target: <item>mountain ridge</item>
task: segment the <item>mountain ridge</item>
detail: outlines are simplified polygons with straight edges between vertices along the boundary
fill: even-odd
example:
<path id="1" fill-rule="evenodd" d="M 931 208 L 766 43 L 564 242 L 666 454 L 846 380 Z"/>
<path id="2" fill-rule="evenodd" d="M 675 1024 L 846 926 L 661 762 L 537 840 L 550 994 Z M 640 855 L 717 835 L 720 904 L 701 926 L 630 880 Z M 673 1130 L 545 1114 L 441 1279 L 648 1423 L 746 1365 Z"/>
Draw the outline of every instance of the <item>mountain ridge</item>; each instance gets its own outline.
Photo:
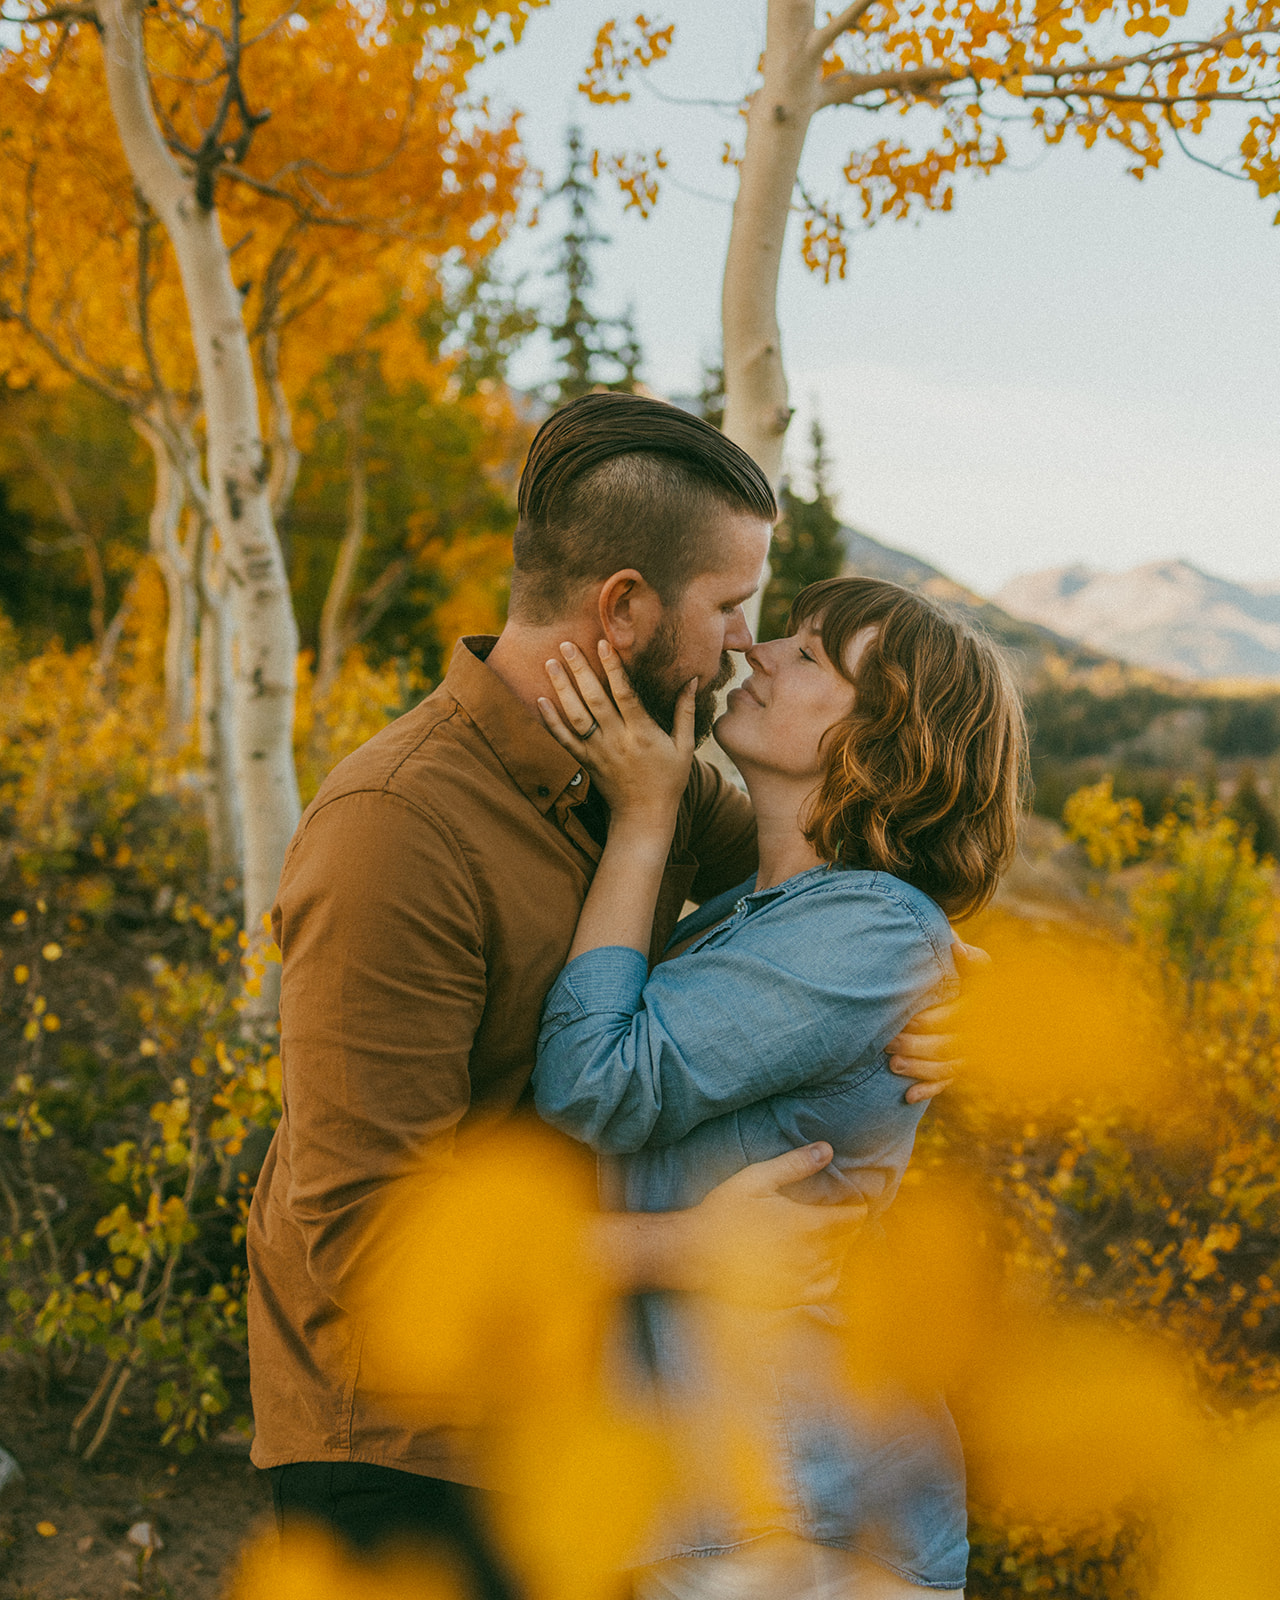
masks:
<path id="1" fill-rule="evenodd" d="M 1126 662 L 1105 651 L 1098 650 L 1040 622 L 1015 615 L 997 601 L 982 596 L 923 559 L 892 546 L 848 524 L 840 524 L 840 536 L 845 551 L 845 573 L 878 578 L 912 588 L 962 613 L 1012 653 L 1025 690 L 1047 680 L 1061 684 L 1078 683 L 1101 693 L 1112 693 L 1137 685 L 1163 688 L 1168 681 L 1165 674 Z"/>
<path id="2" fill-rule="evenodd" d="M 1097 651 L 1187 681 L 1234 679 L 1266 683 L 1280 679 L 1280 582 L 1241 583 L 1212 574 L 1181 556 L 1148 563 L 1117 573 L 1081 564 L 1047 568 L 1019 576 L 1000 588 L 993 602 L 1015 617 L 1037 624 Z"/>

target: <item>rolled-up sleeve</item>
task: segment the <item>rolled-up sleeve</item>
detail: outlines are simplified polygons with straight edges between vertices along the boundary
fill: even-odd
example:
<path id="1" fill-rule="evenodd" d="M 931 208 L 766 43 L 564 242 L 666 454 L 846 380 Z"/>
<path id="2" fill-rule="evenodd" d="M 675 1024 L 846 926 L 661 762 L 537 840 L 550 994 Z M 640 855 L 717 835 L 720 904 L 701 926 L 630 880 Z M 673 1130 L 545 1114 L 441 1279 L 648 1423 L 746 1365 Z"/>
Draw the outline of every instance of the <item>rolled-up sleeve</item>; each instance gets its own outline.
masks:
<path id="1" fill-rule="evenodd" d="M 871 1064 L 908 1019 L 946 987 L 947 971 L 935 937 L 907 902 L 858 878 L 762 907 L 710 942 L 645 974 L 642 957 L 613 947 L 588 952 L 568 965 L 547 998 L 534 1081 L 537 1109 L 546 1120 L 599 1151 L 620 1154 L 672 1143 L 711 1118 L 805 1087 L 833 1081 L 861 1062 Z"/>

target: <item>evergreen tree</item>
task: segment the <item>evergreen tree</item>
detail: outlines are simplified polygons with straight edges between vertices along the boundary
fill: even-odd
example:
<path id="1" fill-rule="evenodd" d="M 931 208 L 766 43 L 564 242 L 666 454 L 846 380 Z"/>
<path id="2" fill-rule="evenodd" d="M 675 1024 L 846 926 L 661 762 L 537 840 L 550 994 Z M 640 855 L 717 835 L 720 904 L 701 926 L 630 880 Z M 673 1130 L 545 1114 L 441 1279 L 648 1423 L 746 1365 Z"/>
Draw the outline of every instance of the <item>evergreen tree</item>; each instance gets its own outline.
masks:
<path id="1" fill-rule="evenodd" d="M 1249 839 L 1258 855 L 1275 859 L 1280 856 L 1280 821 L 1261 793 L 1252 767 L 1244 767 L 1240 773 L 1233 796 L 1226 811 L 1237 823 L 1243 836 Z"/>
<path id="2" fill-rule="evenodd" d="M 702 368 L 700 388 L 695 401 L 695 413 L 718 429 L 723 429 L 725 402 L 725 380 L 723 360 L 719 358 L 713 361 L 704 357 Z"/>
<path id="3" fill-rule="evenodd" d="M 770 554 L 771 576 L 763 597 L 760 630 L 761 639 L 777 638 L 784 632 L 791 605 L 798 594 L 811 583 L 838 575 L 844 566 L 845 554 L 829 484 L 830 460 L 826 453 L 824 430 L 815 417 L 810 434 L 812 453 L 811 463 L 812 499 L 805 499 L 796 494 L 789 483 L 784 482 L 780 496 L 782 517 L 775 531 Z"/>
<path id="4" fill-rule="evenodd" d="M 581 129 L 573 127 L 567 136 L 568 164 L 565 178 L 550 198 L 567 200 L 569 217 L 553 273 L 563 285 L 564 299 L 560 318 L 547 329 L 556 348 L 560 372 L 548 388 L 548 398 L 555 407 L 600 388 L 630 392 L 637 388 L 642 357 L 631 309 L 622 317 L 602 317 L 591 307 L 589 295 L 595 283 L 590 258 L 595 247 L 609 243 L 609 238 L 598 230 L 593 217 L 596 194 L 590 159 L 584 152 Z"/>

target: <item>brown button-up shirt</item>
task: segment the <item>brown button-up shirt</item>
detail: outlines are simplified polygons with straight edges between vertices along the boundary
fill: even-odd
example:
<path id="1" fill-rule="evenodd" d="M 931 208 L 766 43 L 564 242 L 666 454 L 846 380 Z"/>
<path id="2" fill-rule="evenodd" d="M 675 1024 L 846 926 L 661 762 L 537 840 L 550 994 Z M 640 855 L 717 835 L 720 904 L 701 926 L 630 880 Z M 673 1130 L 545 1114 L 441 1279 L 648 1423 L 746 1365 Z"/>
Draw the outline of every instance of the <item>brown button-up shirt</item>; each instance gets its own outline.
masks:
<path id="1" fill-rule="evenodd" d="M 249 1336 L 256 1435 L 252 1459 L 263 1467 L 299 1461 L 362 1461 L 474 1483 L 467 1440 L 446 1426 L 414 1428 L 382 1412 L 358 1382 L 358 1319 L 348 1312 L 350 1275 L 366 1230 L 391 1184 L 421 1170 L 425 1155 L 448 1151 L 459 1128 L 514 1111 L 532 1075 L 543 998 L 564 962 L 601 847 L 578 813 L 591 792 L 590 779 L 483 661 L 492 640 L 462 640 L 438 689 L 337 766 L 307 810 L 287 853 L 273 924 L 282 955 L 283 1114 L 258 1183 L 249 1222 Z M 742 881 L 755 867 L 755 831 L 747 800 L 710 766 L 696 760 L 680 812 L 655 919 L 654 952 L 661 951 L 687 897 L 702 900 Z"/>

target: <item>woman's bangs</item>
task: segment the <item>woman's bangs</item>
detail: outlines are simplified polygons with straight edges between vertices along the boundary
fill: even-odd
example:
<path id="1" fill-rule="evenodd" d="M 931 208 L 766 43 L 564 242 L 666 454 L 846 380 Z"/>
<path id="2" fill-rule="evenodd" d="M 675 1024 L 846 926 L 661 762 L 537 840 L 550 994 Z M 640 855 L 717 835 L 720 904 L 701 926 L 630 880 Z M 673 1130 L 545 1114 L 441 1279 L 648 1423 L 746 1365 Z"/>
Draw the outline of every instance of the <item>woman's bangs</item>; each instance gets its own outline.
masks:
<path id="1" fill-rule="evenodd" d="M 844 669 L 845 651 L 863 627 L 882 622 L 884 606 L 878 603 L 886 586 L 878 580 L 867 579 L 833 578 L 813 584 L 799 594 L 793 604 L 788 622 L 788 634 L 795 634 L 805 623 L 811 623 L 819 634 L 824 652 L 832 664 L 850 682 L 854 681 Z"/>

